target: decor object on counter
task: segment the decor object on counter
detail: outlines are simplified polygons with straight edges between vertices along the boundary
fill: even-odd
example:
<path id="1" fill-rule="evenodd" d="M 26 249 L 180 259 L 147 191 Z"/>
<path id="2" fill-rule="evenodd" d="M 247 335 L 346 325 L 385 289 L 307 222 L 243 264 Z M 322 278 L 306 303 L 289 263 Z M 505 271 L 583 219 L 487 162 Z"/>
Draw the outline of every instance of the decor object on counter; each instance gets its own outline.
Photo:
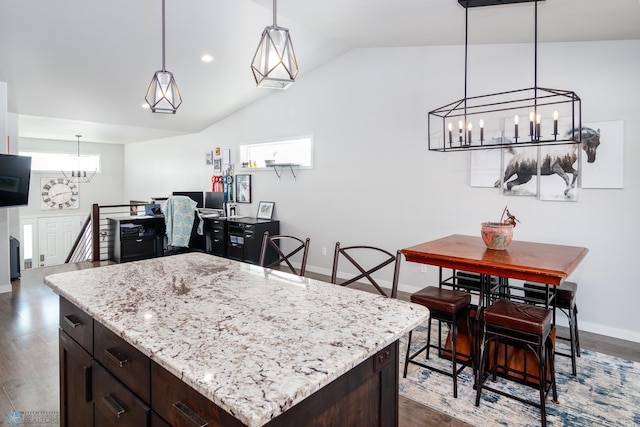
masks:
<path id="1" fill-rule="evenodd" d="M 581 100 L 575 92 L 568 90 L 539 87 L 537 82 L 538 8 L 538 0 L 458 0 L 459 4 L 465 8 L 465 55 L 464 78 L 464 98 L 430 111 L 428 115 L 428 150 L 442 152 L 481 149 L 502 148 L 508 146 L 531 146 L 573 144 L 581 141 Z M 534 2 L 534 86 L 523 89 L 504 91 L 482 96 L 467 97 L 468 67 L 468 23 L 469 7 L 490 6 L 525 2 Z M 520 123 L 521 118 L 529 122 Z M 509 126 L 504 125 L 508 119 Z"/>
<path id="2" fill-rule="evenodd" d="M 273 26 L 267 26 L 264 30 L 259 44 L 252 61 L 251 67 L 257 86 L 266 88 L 285 89 L 293 83 L 298 72 L 298 66 L 290 36 L 288 29 L 277 26 L 276 18 L 277 18 L 276 0 L 273 0 Z"/>
<path id="3" fill-rule="evenodd" d="M 258 220 L 259 219 L 272 219 L 275 202 L 271 202 L 261 201 L 259 204 L 257 215 Z"/>
<path id="4" fill-rule="evenodd" d="M 182 102 L 182 99 L 173 75 L 172 73 L 166 70 L 165 63 L 165 0 L 162 0 L 162 70 L 156 71 L 149 85 L 145 99 L 152 112 L 159 113 L 175 114 Z"/>
<path id="5" fill-rule="evenodd" d="M 251 203 L 251 175 L 247 174 L 240 174 L 236 176 L 236 194 L 235 201 L 238 203 Z"/>
<path id="6" fill-rule="evenodd" d="M 87 170 L 82 170 L 82 159 L 80 155 L 80 139 L 83 135 L 75 135 L 77 139 L 77 164 L 75 170 L 67 171 L 61 171 L 67 181 L 71 183 L 90 183 L 97 171 L 95 168 L 88 177 Z"/>
<path id="7" fill-rule="evenodd" d="M 481 236 L 488 249 L 499 250 L 505 250 L 511 241 L 513 236 L 513 230 L 519 220 L 509 212 L 508 208 L 505 206 L 499 222 L 484 222 L 481 226 Z"/>

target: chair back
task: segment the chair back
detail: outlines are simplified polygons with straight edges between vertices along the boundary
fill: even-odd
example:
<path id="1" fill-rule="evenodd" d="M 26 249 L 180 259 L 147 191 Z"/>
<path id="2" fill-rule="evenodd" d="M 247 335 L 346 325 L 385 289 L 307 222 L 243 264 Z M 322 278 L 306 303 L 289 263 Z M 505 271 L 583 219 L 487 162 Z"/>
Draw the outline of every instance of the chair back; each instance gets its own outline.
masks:
<path id="1" fill-rule="evenodd" d="M 397 251 L 396 255 L 383 249 L 371 246 L 357 246 L 341 247 L 338 241 L 335 247 L 331 283 L 343 286 L 347 286 L 356 282 L 362 279 L 366 279 L 380 294 L 386 297 L 396 298 L 398 283 L 401 252 Z M 372 274 L 390 265 L 394 268 L 394 272 L 391 291 L 390 295 L 380 286 Z M 338 284 L 337 274 L 339 261 L 342 257 L 350 263 L 348 265 L 355 267 L 359 273 Z M 374 261 L 375 265 L 369 265 Z"/>
<path id="2" fill-rule="evenodd" d="M 301 276 L 305 275 L 310 239 L 306 238 L 304 241 L 297 237 L 285 235 L 275 235 L 271 236 L 267 230 L 264 234 L 260 256 L 260 265 L 267 268 L 272 268 L 285 263 L 292 273 Z M 278 259 L 265 266 L 266 255 L 269 248 L 276 252 Z M 292 257 L 302 250 L 302 257 L 299 270 L 296 269 L 291 262 Z M 294 245 L 293 249 L 285 253 L 282 247 Z"/>

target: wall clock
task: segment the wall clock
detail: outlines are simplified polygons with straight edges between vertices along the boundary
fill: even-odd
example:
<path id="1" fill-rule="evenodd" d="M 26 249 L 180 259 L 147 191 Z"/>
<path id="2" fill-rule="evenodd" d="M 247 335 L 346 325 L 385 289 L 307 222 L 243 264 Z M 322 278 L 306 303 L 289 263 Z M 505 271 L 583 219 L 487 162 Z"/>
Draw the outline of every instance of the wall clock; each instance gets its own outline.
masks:
<path id="1" fill-rule="evenodd" d="M 79 203 L 78 188 L 76 184 L 64 178 L 41 178 L 41 209 L 75 209 L 79 208 Z"/>

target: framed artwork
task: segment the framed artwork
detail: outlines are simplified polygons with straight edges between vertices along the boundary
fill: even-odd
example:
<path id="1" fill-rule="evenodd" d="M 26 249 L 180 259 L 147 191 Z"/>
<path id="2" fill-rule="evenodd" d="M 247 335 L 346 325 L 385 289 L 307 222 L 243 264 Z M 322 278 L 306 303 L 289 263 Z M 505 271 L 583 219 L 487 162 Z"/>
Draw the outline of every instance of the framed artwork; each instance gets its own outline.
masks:
<path id="1" fill-rule="evenodd" d="M 214 174 L 215 173 L 219 174 L 222 173 L 222 162 L 221 158 L 218 157 L 213 159 L 214 170 Z"/>
<path id="2" fill-rule="evenodd" d="M 236 176 L 236 197 L 235 201 L 238 203 L 251 203 L 251 175 L 246 175 L 240 174 Z"/>
<path id="3" fill-rule="evenodd" d="M 205 154 L 205 161 L 206 165 L 212 165 L 213 163 L 213 151 L 206 151 Z"/>
<path id="4" fill-rule="evenodd" d="M 275 202 L 269 202 L 261 201 L 258 208 L 257 217 L 259 219 L 272 219 L 272 218 Z"/>
<path id="5" fill-rule="evenodd" d="M 582 156 L 580 164 L 580 188 L 623 188 L 624 139 L 624 123 L 621 119 L 617 121 L 590 122 L 584 124 L 582 136 L 583 145 Z"/>

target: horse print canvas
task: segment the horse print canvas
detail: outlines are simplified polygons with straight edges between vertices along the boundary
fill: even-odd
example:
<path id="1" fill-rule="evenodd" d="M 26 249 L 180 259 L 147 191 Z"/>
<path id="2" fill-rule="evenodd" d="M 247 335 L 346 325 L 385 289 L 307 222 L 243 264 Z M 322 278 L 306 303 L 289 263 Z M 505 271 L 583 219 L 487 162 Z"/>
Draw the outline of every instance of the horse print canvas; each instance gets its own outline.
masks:
<path id="1" fill-rule="evenodd" d="M 583 178 L 590 188 L 596 188 L 593 177 L 605 173 L 604 177 L 614 184 L 606 188 L 613 188 L 617 180 L 610 177 L 612 171 L 614 176 L 619 172 L 621 188 L 622 158 L 615 153 L 622 153 L 622 121 L 593 123 L 581 127 L 581 144 L 533 147 L 509 147 L 502 150 L 486 150 L 472 153 L 470 180 L 472 186 L 488 187 L 490 182 L 489 175 L 494 171 L 494 186 L 502 189 L 503 194 L 513 196 L 537 196 L 542 200 L 577 201 L 577 189 Z M 609 161 L 616 159 L 614 164 L 605 166 L 605 162 L 601 161 L 603 170 L 595 162 L 601 156 Z M 603 131 L 616 142 L 612 142 L 606 137 L 602 138 Z M 594 175 L 594 171 L 600 172 Z M 607 143 L 602 143 L 606 139 Z"/>

